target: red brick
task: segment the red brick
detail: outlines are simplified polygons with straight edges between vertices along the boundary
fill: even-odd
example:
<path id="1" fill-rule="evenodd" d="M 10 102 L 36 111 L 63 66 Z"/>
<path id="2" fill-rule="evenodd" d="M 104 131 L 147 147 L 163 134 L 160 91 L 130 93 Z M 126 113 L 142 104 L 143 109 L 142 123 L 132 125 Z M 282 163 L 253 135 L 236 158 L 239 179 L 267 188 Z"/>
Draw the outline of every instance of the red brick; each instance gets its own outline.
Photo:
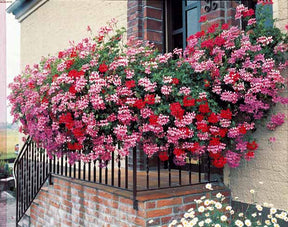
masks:
<path id="1" fill-rule="evenodd" d="M 146 214 L 147 218 L 150 218 L 163 216 L 168 215 L 172 213 L 172 208 L 166 208 L 164 209 L 160 209 L 147 211 Z"/>
<path id="2" fill-rule="evenodd" d="M 149 29 L 153 30 L 162 31 L 162 23 L 161 21 L 157 21 L 152 19 L 145 19 L 144 22 L 144 29 Z"/>
<path id="3" fill-rule="evenodd" d="M 97 192 L 98 191 L 94 188 L 86 187 L 84 188 L 84 192 L 92 194 L 96 194 Z"/>
<path id="4" fill-rule="evenodd" d="M 125 198 L 120 197 L 119 201 L 122 203 L 126 204 L 133 205 L 133 200 Z"/>
<path id="5" fill-rule="evenodd" d="M 73 206 L 71 201 L 65 200 L 64 199 L 62 203 L 67 206 L 70 207 L 72 207 Z"/>
<path id="6" fill-rule="evenodd" d="M 156 8 L 161 9 L 162 9 L 163 5 L 163 4 L 162 0 L 155 0 L 151 1 L 152 0 L 148 1 L 147 0 L 146 5 L 149 6 Z"/>
<path id="7" fill-rule="evenodd" d="M 156 207 L 156 203 L 153 201 L 151 202 L 146 202 L 146 209 L 156 208 L 154 207 Z"/>
<path id="8" fill-rule="evenodd" d="M 146 31 L 144 34 L 144 39 L 147 40 L 154 42 L 154 41 L 159 42 L 163 41 L 162 40 L 162 33 L 158 32 L 150 31 Z"/>
<path id="9" fill-rule="evenodd" d="M 175 218 L 174 214 L 173 216 L 163 217 L 161 219 L 161 224 L 167 224 L 172 222 Z"/>
<path id="10" fill-rule="evenodd" d="M 162 19 L 162 10 L 150 8 L 148 7 L 147 6 L 144 10 L 144 17 L 148 17 L 158 19 L 160 19 L 158 20 Z"/>
<path id="11" fill-rule="evenodd" d="M 178 198 L 180 197 L 176 198 L 172 198 L 168 199 L 160 200 L 157 201 L 157 207 L 162 207 L 175 205 L 182 204 L 182 198 Z"/>
<path id="12" fill-rule="evenodd" d="M 48 202 L 51 203 L 49 204 L 57 208 L 57 210 L 60 206 L 60 204 L 53 201 Z"/>

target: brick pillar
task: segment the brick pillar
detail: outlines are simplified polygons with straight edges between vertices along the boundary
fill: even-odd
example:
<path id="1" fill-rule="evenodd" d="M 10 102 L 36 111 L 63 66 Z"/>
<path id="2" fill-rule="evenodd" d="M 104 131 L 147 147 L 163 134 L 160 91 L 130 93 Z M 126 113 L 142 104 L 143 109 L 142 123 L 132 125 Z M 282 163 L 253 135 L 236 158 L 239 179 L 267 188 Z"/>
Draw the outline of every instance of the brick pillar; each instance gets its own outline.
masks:
<path id="1" fill-rule="evenodd" d="M 230 1 L 223 1 L 211 0 L 207 2 L 205 1 L 201 1 L 201 15 L 203 16 L 207 16 L 207 18 L 210 23 L 207 24 L 203 23 L 201 25 L 201 30 L 205 30 L 211 25 L 209 24 L 216 23 L 221 24 L 228 23 L 234 25 L 237 23 L 234 18 L 236 12 L 236 8 L 238 4 L 239 6 L 239 1 L 232 0 Z"/>
<path id="2" fill-rule="evenodd" d="M 128 37 L 134 36 L 138 39 L 147 40 L 153 42 L 157 48 L 161 51 L 163 50 L 164 38 L 164 33 L 163 29 L 164 25 L 163 16 L 163 0 L 128 0 L 128 8 L 127 17 L 128 21 L 127 28 L 127 33 Z"/>

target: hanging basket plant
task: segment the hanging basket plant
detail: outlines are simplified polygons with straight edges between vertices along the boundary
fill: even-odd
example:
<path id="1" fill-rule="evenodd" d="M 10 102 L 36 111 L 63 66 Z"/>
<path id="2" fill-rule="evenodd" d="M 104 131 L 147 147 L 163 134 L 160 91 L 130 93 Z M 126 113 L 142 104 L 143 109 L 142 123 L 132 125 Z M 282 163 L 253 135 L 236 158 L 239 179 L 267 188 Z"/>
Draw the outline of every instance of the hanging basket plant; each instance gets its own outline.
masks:
<path id="1" fill-rule="evenodd" d="M 140 143 L 147 156 L 159 155 L 162 161 L 167 160 L 169 147 L 173 149 L 174 161 L 177 165 L 184 165 L 188 152 L 198 155 L 208 152 L 214 166 L 221 168 L 227 163 L 232 167 L 237 167 L 242 159 L 250 160 L 258 146 L 252 136 L 258 121 L 264 120 L 275 103 L 287 104 L 288 100 L 279 95 L 287 83 L 278 70 L 286 67 L 285 54 L 287 50 L 287 36 L 274 27 L 266 28 L 252 17 L 254 13 L 241 5 L 237 7 L 236 19 L 244 18 L 248 24 L 245 32 L 236 26 L 212 24 L 206 31 L 198 32 L 187 39 L 188 46 L 184 51 L 175 49 L 173 53 L 159 54 L 152 44 L 131 38 L 123 45 L 124 29 L 117 29 L 115 19 L 101 29 L 99 35 L 84 39 L 78 44 L 58 53 L 57 57 L 43 58 L 41 62 L 33 67 L 27 66 L 23 73 L 15 78 L 10 87 L 12 91 L 9 97 L 15 121 L 20 120 L 22 125 L 20 131 L 31 136 L 40 146 L 45 148 L 50 156 L 67 154 L 71 164 L 80 159 L 87 161 L 98 159 L 104 163 L 111 158 L 111 151 L 118 150 L 121 156 L 127 156 L 130 149 Z M 284 122 L 285 115 L 276 113 L 267 126 L 273 130 Z M 202 23 L 206 18 L 201 18 Z"/>

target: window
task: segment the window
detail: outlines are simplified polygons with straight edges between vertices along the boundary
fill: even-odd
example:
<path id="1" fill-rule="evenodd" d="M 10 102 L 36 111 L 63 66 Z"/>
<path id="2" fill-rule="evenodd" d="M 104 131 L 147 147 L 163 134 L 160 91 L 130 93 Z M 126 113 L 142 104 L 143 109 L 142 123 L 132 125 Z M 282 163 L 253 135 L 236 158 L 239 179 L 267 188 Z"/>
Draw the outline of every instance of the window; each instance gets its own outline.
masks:
<path id="1" fill-rule="evenodd" d="M 200 15 L 201 1 L 195 0 L 183 0 L 179 1 L 171 0 L 165 0 L 166 16 L 166 50 L 170 51 L 176 48 L 186 48 L 186 39 L 191 35 L 199 31 L 200 31 L 200 25 L 199 21 Z"/>

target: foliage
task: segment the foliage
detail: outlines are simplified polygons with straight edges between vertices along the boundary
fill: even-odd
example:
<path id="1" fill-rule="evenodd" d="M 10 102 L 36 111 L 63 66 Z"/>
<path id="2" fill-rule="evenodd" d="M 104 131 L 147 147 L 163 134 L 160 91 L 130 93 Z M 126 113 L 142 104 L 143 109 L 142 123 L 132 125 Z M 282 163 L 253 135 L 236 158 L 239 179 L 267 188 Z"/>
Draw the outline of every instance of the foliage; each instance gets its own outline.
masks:
<path id="1" fill-rule="evenodd" d="M 93 40 L 88 38 L 66 50 L 59 52 L 58 57 L 43 58 L 39 65 L 27 66 L 22 75 L 18 76 L 10 86 L 12 92 L 9 99 L 12 104 L 12 115 L 22 123 L 21 131 L 32 136 L 35 141 L 45 148 L 51 156 L 54 154 L 60 156 L 65 153 L 69 154 L 70 164 L 79 159 L 86 161 L 98 159 L 103 161 L 103 166 L 111 157 L 111 152 L 117 149 L 122 156 L 128 155 L 130 149 L 140 144 L 149 157 L 159 154 L 160 159 L 164 162 L 173 151 L 174 161 L 177 165 L 183 165 L 188 151 L 198 155 L 208 152 L 213 161 L 214 166 L 221 168 L 227 163 L 232 167 L 238 166 L 242 158 L 249 160 L 254 157 L 254 151 L 259 147 L 250 135 L 255 129 L 255 123 L 265 118 L 274 104 L 279 102 L 287 104 L 288 100 L 279 95 L 285 86 L 285 80 L 277 69 L 287 67 L 284 54 L 287 50 L 287 38 L 275 27 L 271 28 L 268 37 L 258 30 L 265 29 L 252 18 L 254 13 L 241 5 L 237 7 L 236 19 L 246 18 L 248 25 L 246 32 L 235 26 L 212 24 L 206 32 L 202 31 L 188 38 L 188 45 L 184 51 L 175 49 L 173 53 L 159 54 L 151 44 L 131 38 L 124 46 L 122 39 L 125 29 L 116 30 L 114 19 L 108 26 L 103 27 Z M 277 115 L 269 125 L 274 129 L 283 123 L 283 117 Z"/>

